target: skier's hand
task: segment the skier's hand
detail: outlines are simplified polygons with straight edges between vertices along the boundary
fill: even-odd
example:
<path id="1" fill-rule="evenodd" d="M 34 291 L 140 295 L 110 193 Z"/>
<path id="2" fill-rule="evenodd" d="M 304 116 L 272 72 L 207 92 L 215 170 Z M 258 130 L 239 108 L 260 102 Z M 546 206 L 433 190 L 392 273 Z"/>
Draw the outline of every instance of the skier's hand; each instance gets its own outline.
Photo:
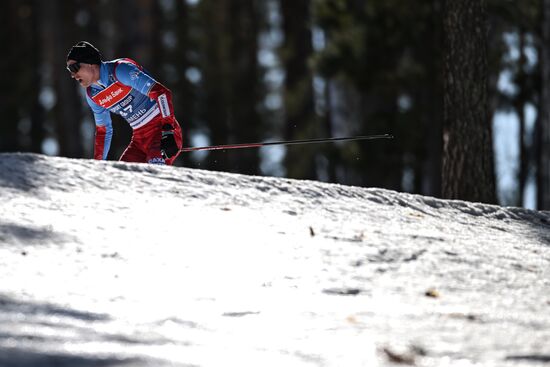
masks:
<path id="1" fill-rule="evenodd" d="M 174 133 L 174 129 L 172 125 L 168 123 L 164 123 L 162 127 L 161 148 L 161 153 L 163 158 L 167 159 L 172 157 L 178 153 L 179 149 L 175 140 Z"/>

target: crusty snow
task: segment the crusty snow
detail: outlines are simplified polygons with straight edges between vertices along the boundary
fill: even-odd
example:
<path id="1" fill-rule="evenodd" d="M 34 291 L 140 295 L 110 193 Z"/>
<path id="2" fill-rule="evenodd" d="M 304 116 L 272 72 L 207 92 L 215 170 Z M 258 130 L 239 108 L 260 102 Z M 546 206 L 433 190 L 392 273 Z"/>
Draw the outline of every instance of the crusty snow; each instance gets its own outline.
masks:
<path id="1" fill-rule="evenodd" d="M 360 188 L 324 183 L 203 171 L 184 168 L 60 158 L 29 154 L 0 154 L 0 366 L 34 367 L 149 366 L 252 366 L 256 367 L 333 366 L 338 367 L 412 365 L 421 366 L 533 366 L 550 364 L 550 212 L 437 199 L 374 188 Z"/>

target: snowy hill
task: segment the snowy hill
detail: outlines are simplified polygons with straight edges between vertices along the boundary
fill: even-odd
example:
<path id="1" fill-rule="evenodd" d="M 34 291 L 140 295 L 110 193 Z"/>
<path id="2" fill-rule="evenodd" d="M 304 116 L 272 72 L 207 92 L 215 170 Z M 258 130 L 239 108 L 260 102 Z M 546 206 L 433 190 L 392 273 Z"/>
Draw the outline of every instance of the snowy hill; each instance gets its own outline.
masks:
<path id="1" fill-rule="evenodd" d="M 28 154 L 0 154 L 0 366 L 279 366 L 391 366 L 397 364 L 423 366 L 535 366 L 550 364 L 550 213 L 438 199 L 389 191 L 284 179 L 247 176 L 170 167 L 67 159 Z"/>

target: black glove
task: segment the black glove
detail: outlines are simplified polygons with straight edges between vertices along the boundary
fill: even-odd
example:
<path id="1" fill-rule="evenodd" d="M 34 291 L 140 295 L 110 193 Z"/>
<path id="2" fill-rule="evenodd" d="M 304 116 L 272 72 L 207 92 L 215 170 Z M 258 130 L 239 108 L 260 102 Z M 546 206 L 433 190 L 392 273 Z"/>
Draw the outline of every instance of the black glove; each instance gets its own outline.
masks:
<path id="1" fill-rule="evenodd" d="M 162 126 L 161 149 L 161 153 L 163 158 L 167 159 L 172 157 L 179 152 L 179 148 L 175 140 L 173 126 L 167 123 Z"/>

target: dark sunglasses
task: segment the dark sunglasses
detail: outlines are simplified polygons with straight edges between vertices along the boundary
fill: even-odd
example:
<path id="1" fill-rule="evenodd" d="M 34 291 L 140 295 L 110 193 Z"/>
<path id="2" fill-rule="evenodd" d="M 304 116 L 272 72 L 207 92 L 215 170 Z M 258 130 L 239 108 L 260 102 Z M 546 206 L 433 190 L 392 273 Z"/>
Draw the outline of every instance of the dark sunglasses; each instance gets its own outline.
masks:
<path id="1" fill-rule="evenodd" d="M 81 67 L 80 62 L 76 62 L 76 63 L 71 64 L 66 67 L 69 72 L 73 73 L 77 73 Z"/>

